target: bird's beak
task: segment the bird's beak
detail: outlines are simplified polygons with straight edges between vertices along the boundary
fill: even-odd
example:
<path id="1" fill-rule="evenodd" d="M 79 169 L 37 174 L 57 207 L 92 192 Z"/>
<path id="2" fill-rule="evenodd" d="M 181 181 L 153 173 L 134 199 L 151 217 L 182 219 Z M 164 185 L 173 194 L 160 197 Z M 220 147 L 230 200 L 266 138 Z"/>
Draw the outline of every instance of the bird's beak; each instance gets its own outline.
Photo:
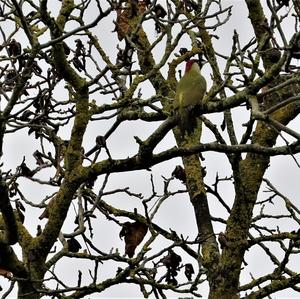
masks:
<path id="1" fill-rule="evenodd" d="M 207 63 L 209 62 L 201 57 L 201 59 L 199 59 L 199 65 L 201 69 L 206 63 Z"/>

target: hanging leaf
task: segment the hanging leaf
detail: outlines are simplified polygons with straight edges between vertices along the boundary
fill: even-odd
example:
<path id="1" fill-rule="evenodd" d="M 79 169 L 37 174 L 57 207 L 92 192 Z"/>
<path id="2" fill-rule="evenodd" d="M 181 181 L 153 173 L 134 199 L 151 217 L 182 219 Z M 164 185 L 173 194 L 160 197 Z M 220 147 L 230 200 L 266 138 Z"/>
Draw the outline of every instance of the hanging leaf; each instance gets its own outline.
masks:
<path id="1" fill-rule="evenodd" d="M 68 248 L 69 251 L 72 252 L 76 253 L 77 252 L 81 249 L 81 246 L 79 242 L 73 237 L 71 237 L 71 238 L 67 240 Z"/>
<path id="2" fill-rule="evenodd" d="M 228 242 L 226 237 L 224 233 L 222 232 L 220 232 L 218 238 L 218 240 L 220 244 L 221 249 L 223 249 L 227 247 L 228 246 L 227 242 Z"/>
<path id="3" fill-rule="evenodd" d="M 45 163 L 42 156 L 42 153 L 37 150 L 33 153 L 33 156 L 36 160 L 36 164 L 40 166 L 44 165 Z"/>
<path id="4" fill-rule="evenodd" d="M 25 207 L 19 199 L 17 199 L 15 203 L 16 204 L 16 208 L 22 210 L 24 213 L 25 211 Z"/>
<path id="5" fill-rule="evenodd" d="M 138 5 L 139 14 L 143 14 L 146 10 L 148 5 L 147 2 L 148 1 L 140 1 L 139 0 Z"/>
<path id="6" fill-rule="evenodd" d="M 12 39 L 8 45 L 7 50 L 10 57 L 15 57 L 21 54 L 22 49 L 21 44 L 14 39 Z"/>
<path id="7" fill-rule="evenodd" d="M 55 197 L 53 197 L 49 202 L 47 205 L 47 206 L 39 217 L 40 221 L 41 220 L 45 218 L 49 218 L 49 210 L 52 208 L 55 201 Z"/>
<path id="8" fill-rule="evenodd" d="M 141 222 L 137 221 L 133 223 L 127 222 L 124 223 L 122 229 L 119 234 L 120 238 L 124 237 L 125 243 L 125 254 L 127 254 L 129 258 L 132 258 L 134 255 L 136 247 L 141 243 L 144 238 L 146 234 L 148 229 L 147 225 Z"/>
<path id="9" fill-rule="evenodd" d="M 173 176 L 177 179 L 179 179 L 182 183 L 186 183 L 186 175 L 185 171 L 183 167 L 179 165 L 177 165 L 172 173 L 172 177 Z"/>
<path id="10" fill-rule="evenodd" d="M 120 41 L 124 39 L 127 34 L 131 31 L 131 27 L 129 23 L 128 16 L 128 10 L 126 9 L 123 10 L 119 8 L 118 10 L 117 8 L 117 16 L 115 30 L 113 30 L 117 32 L 118 38 Z"/>
<path id="11" fill-rule="evenodd" d="M 25 208 L 24 206 L 18 198 L 15 203 L 16 207 L 17 214 L 19 219 L 22 222 L 20 223 L 24 223 L 25 217 L 23 213 L 22 212 L 22 211 L 25 212 Z"/>
<path id="12" fill-rule="evenodd" d="M 190 282 L 192 280 L 192 276 L 195 272 L 194 271 L 193 265 L 190 263 L 189 263 L 185 265 L 185 275 Z"/>
<path id="13" fill-rule="evenodd" d="M 146 11 L 148 4 L 149 6 L 148 1 L 127 1 L 131 3 L 127 3 L 125 7 L 120 7 L 122 6 L 117 7 L 116 11 L 117 13 L 117 19 L 116 19 L 114 32 L 117 32 L 118 38 L 120 41 L 124 39 L 126 35 L 132 32 L 132 27 L 130 23 L 130 19 L 131 20 L 135 17 L 142 14 Z"/>
<path id="14" fill-rule="evenodd" d="M 28 121 L 30 120 L 30 116 L 34 115 L 34 114 L 33 112 L 29 110 L 26 110 L 21 114 L 20 119 L 22 121 Z"/>
<path id="15" fill-rule="evenodd" d="M 167 14 L 166 10 L 159 4 L 158 4 L 154 6 L 154 10 L 156 17 L 160 18 L 164 18 Z"/>
<path id="16" fill-rule="evenodd" d="M 28 177 L 32 177 L 34 175 L 34 171 L 30 170 L 27 166 L 25 162 L 22 162 L 20 166 L 20 172 L 23 176 Z"/>
<path id="17" fill-rule="evenodd" d="M 182 260 L 183 259 L 172 250 L 170 249 L 167 255 L 161 259 L 162 264 L 168 268 L 170 268 L 175 271 L 179 267 L 180 263 Z"/>
<path id="18" fill-rule="evenodd" d="M 67 55 L 69 55 L 71 51 L 68 45 L 64 42 L 62 42 L 63 47 L 64 49 L 65 55 L 69 56 Z"/>
<path id="19" fill-rule="evenodd" d="M 37 237 L 41 235 L 42 234 L 42 230 L 41 225 L 37 225 L 37 231 L 36 235 Z"/>
<path id="20" fill-rule="evenodd" d="M 177 275 L 178 268 L 182 260 L 183 259 L 172 250 L 170 249 L 167 255 L 160 260 L 161 263 L 167 268 L 166 279 L 166 280 L 168 284 L 177 285 L 177 281 L 175 278 Z"/>

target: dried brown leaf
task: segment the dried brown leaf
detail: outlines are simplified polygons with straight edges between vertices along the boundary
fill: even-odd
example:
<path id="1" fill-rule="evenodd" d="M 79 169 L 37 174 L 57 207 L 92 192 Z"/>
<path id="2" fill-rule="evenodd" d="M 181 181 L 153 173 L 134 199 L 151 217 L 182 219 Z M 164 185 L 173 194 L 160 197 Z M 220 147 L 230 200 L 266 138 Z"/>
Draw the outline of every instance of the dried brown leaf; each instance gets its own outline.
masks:
<path id="1" fill-rule="evenodd" d="M 0 268 L 0 275 L 5 277 L 8 278 L 12 278 L 13 276 L 13 274 L 9 271 L 2 268 Z"/>
<path id="2" fill-rule="evenodd" d="M 120 238 L 124 237 L 125 243 L 125 254 L 126 254 L 131 258 L 134 256 L 135 250 L 137 246 L 141 243 L 144 238 L 146 234 L 148 229 L 147 225 L 141 222 L 137 221 L 133 223 L 127 222 L 124 223 L 122 229 L 119 234 Z"/>
<path id="3" fill-rule="evenodd" d="M 192 276 L 195 272 L 194 271 L 193 265 L 189 263 L 188 262 L 185 266 L 185 275 L 190 282 L 192 280 Z"/>

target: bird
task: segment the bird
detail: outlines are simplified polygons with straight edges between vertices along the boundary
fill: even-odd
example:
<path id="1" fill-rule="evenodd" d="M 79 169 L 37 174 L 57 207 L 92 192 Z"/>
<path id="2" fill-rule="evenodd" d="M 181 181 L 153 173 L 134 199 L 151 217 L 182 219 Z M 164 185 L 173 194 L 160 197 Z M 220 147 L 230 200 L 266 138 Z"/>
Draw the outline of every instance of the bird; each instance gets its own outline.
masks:
<path id="1" fill-rule="evenodd" d="M 175 97 L 175 104 L 174 108 L 177 110 L 180 117 L 179 123 L 179 127 L 181 132 L 182 138 L 186 132 L 190 135 L 193 131 L 197 125 L 196 117 L 191 113 L 193 108 L 197 105 L 201 104 L 206 91 L 207 85 L 205 78 L 201 74 L 201 67 L 199 61 L 195 59 L 191 59 L 186 62 L 185 73 L 182 78 L 178 81 Z"/>

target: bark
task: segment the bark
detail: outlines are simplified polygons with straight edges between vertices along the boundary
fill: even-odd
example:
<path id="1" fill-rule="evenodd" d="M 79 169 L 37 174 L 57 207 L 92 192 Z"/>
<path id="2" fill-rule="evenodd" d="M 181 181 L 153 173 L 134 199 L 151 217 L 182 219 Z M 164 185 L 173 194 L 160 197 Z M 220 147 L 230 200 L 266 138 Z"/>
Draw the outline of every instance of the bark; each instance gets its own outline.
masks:
<path id="1" fill-rule="evenodd" d="M 183 162 L 186 174 L 187 180 L 186 184 L 190 199 L 193 206 L 200 239 L 202 243 L 202 264 L 209 269 L 208 277 L 213 277 L 214 270 L 214 266 L 219 257 L 218 247 L 212 224 L 202 173 L 202 167 L 199 158 L 199 154 L 188 156 L 183 158 Z M 150 77 L 150 81 L 155 89 L 157 94 L 162 94 L 163 96 L 174 97 L 175 94 L 176 84 L 175 72 L 168 76 L 168 81 L 165 80 L 158 70 L 154 76 Z M 153 70 L 156 64 L 150 52 L 147 51 L 151 46 L 144 31 L 140 28 L 139 33 L 139 45 L 142 45 L 144 51 L 138 52 L 139 62 L 143 73 L 145 74 Z M 198 122 L 198 127 L 191 136 L 185 136 L 183 139 L 180 132 L 177 127 L 173 129 L 174 136 L 179 147 L 187 147 L 199 144 L 199 142 L 201 135 L 201 121 Z M 173 103 L 162 102 L 163 108 L 169 112 L 172 107 Z"/>

